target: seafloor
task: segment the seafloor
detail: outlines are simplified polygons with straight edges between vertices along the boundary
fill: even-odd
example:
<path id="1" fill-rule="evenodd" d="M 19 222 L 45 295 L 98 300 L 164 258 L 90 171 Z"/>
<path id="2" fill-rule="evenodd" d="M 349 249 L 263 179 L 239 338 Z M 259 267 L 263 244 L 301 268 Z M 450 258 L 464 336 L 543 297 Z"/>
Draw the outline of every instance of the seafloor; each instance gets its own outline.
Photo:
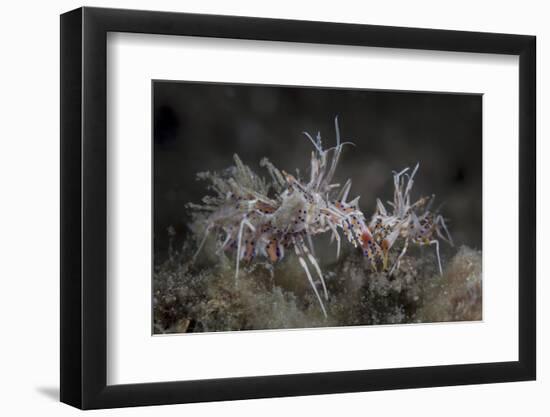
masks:
<path id="1" fill-rule="evenodd" d="M 192 245 L 188 242 L 179 250 L 171 249 L 167 260 L 155 267 L 153 283 L 154 334 L 176 333 L 342 326 L 416 323 L 482 320 L 482 253 L 462 245 L 443 258 L 444 271 L 442 277 L 437 270 L 435 255 L 415 250 L 403 258 L 399 270 L 390 276 L 386 273 L 372 272 L 367 260 L 357 250 L 344 253 L 339 260 L 322 266 L 330 299 L 324 303 L 329 317 L 324 317 L 317 300 L 295 256 L 291 255 L 275 265 L 259 262 L 241 266 L 238 283 L 236 285 L 234 257 L 217 253 L 207 246 L 197 261 L 192 264 Z"/>

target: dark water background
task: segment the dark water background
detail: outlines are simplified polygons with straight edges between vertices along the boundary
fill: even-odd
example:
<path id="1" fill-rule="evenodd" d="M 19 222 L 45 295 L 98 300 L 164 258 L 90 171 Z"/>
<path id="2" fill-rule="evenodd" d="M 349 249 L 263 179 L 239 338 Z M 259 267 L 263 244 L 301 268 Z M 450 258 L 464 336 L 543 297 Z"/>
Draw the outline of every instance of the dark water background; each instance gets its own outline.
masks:
<path id="1" fill-rule="evenodd" d="M 435 209 L 443 202 L 442 213 L 446 218 L 455 243 L 481 249 L 482 239 L 482 95 L 454 94 L 269 86 L 160 81 L 153 81 L 154 209 L 154 239 L 155 265 L 166 259 L 168 244 L 167 227 L 171 225 L 176 229 L 175 244 L 181 243 L 187 237 L 189 217 L 184 206 L 187 202 L 198 202 L 206 192 L 206 183 L 194 180 L 196 172 L 221 170 L 232 165 L 232 153 L 237 153 L 246 164 L 267 178 L 268 174 L 258 163 L 265 155 L 279 168 L 294 173 L 297 167 L 307 177 L 312 145 L 301 132 L 306 131 L 313 135 L 320 130 L 325 148 L 335 144 L 334 119 L 338 114 L 342 139 L 354 142 L 357 146 L 344 148 L 335 179 L 342 184 L 350 177 L 353 181 L 351 196 L 361 195 L 360 206 L 368 219 L 374 211 L 377 196 L 384 201 L 393 198 L 392 171 L 420 164 L 413 190 L 413 198 L 436 193 Z"/>

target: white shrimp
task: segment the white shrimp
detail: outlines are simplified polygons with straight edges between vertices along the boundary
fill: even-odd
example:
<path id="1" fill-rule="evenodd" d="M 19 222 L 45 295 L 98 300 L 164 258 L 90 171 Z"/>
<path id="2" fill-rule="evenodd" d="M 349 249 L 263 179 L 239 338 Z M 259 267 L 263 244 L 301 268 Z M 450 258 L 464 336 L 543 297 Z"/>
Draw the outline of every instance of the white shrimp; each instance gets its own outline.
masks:
<path id="1" fill-rule="evenodd" d="M 314 137 L 307 132 L 303 132 L 314 148 L 311 155 L 308 181 L 277 169 L 266 157 L 259 164 L 266 169 L 272 181 L 268 182 L 256 174 L 234 154 L 235 165 L 219 175 L 208 172 L 198 174 L 198 179 L 210 179 L 213 194 L 203 197 L 201 205 L 188 204 L 189 208 L 207 213 L 204 235 L 200 240 L 194 260 L 201 250 L 209 234 L 216 232 L 221 239 L 220 251 L 235 250 L 235 282 L 238 283 L 241 262 L 250 262 L 257 256 L 262 256 L 272 263 L 277 262 L 293 250 L 306 275 L 325 317 L 327 313 L 324 303 L 329 299 L 326 283 L 313 248 L 313 237 L 322 233 L 331 233 L 331 241 L 337 241 L 336 257 L 341 253 L 341 233 L 369 259 L 373 270 L 377 270 L 377 264 L 381 262 L 383 269 L 387 270 L 388 254 L 397 239 L 404 239 L 404 247 L 392 269 L 397 269 L 410 241 L 419 244 L 435 244 L 440 265 L 438 242 L 434 234 L 450 242 L 450 236 L 441 215 L 435 217 L 428 211 L 417 213 L 424 204 L 422 199 L 411 205 L 410 194 L 418 164 L 409 177 L 407 169 L 394 174 L 394 201 L 390 204 L 394 211 L 389 214 L 379 199 L 376 213 L 368 226 L 358 204 L 359 197 L 349 200 L 352 181 L 347 179 L 343 186 L 332 182 L 344 146 L 352 143 L 341 141 L 337 116 L 335 120 L 336 145 L 323 150 L 320 132 Z M 319 282 L 322 292 L 316 287 Z"/>
<path id="2" fill-rule="evenodd" d="M 403 247 L 390 271 L 390 275 L 399 268 L 400 262 L 407 250 L 410 242 L 421 246 L 434 245 L 440 274 L 443 275 L 439 249 L 439 238 L 453 245 L 452 239 L 443 217 L 430 211 L 430 207 L 434 200 L 435 196 L 423 197 L 411 204 L 411 192 L 414 181 L 414 177 L 420 167 L 418 162 L 411 174 L 408 174 L 409 168 L 393 173 L 394 181 L 394 195 L 393 202 L 387 202 L 392 207 L 392 211 L 388 212 L 381 201 L 377 199 L 377 210 L 371 220 L 369 226 L 377 243 L 381 246 L 383 253 L 383 268 L 387 270 L 388 254 L 398 239 L 403 241 Z"/>
<path id="3" fill-rule="evenodd" d="M 312 142 L 314 149 L 311 155 L 309 180 L 306 182 L 277 168 L 265 157 L 259 164 L 266 168 L 271 178 L 269 185 L 245 165 L 234 155 L 235 166 L 222 177 L 209 173 L 199 173 L 199 178 L 211 179 L 211 188 L 216 195 L 203 198 L 203 205 L 190 204 L 191 209 L 209 211 L 204 235 L 197 249 L 196 258 L 210 233 L 215 230 L 223 235 L 221 250 L 236 249 L 235 281 L 238 281 L 241 262 L 250 262 L 257 255 L 263 256 L 271 262 L 276 262 L 283 258 L 285 253 L 293 249 L 320 304 L 323 314 L 327 315 L 323 300 L 328 301 L 328 293 L 324 277 L 315 255 L 312 237 L 328 231 L 337 242 L 337 256 L 339 256 L 341 243 L 340 230 L 356 246 L 362 246 L 371 238 L 363 214 L 358 207 L 358 198 L 348 202 L 351 180 L 347 181 L 343 187 L 332 182 L 343 147 L 351 143 L 341 141 L 337 117 L 335 118 L 336 146 L 323 150 L 320 132 L 313 138 L 308 132 L 303 133 Z M 270 185 L 276 193 L 273 198 L 267 197 Z M 317 290 L 316 282 L 321 283 L 322 293 Z"/>

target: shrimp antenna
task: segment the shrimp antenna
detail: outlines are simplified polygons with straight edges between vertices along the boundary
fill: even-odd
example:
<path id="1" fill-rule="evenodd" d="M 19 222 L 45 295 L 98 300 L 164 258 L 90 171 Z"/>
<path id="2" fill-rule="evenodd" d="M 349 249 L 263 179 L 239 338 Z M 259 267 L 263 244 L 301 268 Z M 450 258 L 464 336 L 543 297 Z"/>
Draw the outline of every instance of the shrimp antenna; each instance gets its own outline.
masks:
<path id="1" fill-rule="evenodd" d="M 338 119 L 338 115 L 336 115 L 335 118 L 335 122 L 336 140 L 336 147 L 338 148 L 340 145 L 340 133 Z"/>
<path id="2" fill-rule="evenodd" d="M 317 143 L 309 133 L 305 131 L 301 132 L 309 139 L 319 153 L 323 153 L 323 151 L 319 144 L 320 143 Z"/>
<path id="3" fill-rule="evenodd" d="M 326 149 L 325 151 L 328 152 L 333 150 L 338 151 L 339 148 L 341 149 L 344 145 L 351 145 L 355 147 L 357 146 L 356 144 L 352 142 L 347 141 L 345 142 L 340 143 L 339 147 L 340 148 L 336 147 L 336 146 Z"/>

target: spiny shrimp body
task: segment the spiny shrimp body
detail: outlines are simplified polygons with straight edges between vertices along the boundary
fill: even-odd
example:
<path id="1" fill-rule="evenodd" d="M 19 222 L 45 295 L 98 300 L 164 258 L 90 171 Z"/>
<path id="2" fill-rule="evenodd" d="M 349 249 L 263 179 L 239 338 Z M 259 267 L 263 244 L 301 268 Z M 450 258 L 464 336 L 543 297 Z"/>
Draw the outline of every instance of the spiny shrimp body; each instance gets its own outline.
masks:
<path id="1" fill-rule="evenodd" d="M 388 203 L 392 208 L 392 212 L 388 212 L 381 201 L 377 199 L 377 209 L 369 225 L 375 240 L 382 249 L 383 268 L 387 269 L 388 255 L 390 250 L 398 240 L 402 241 L 403 246 L 389 274 L 399 268 L 400 262 L 407 250 L 410 242 L 420 246 L 434 245 L 440 274 L 443 274 L 439 250 L 439 238 L 453 245 L 452 239 L 443 217 L 430 211 L 430 207 L 434 200 L 435 196 L 423 197 L 411 205 L 410 195 L 414 181 L 414 177 L 419 167 L 418 163 L 411 174 L 407 174 L 410 168 L 406 168 L 400 172 L 394 172 L 394 200 Z"/>
<path id="2" fill-rule="evenodd" d="M 210 212 L 207 217 L 206 231 L 195 256 L 199 253 L 209 233 L 214 230 L 223 233 L 223 243 L 219 246 L 221 251 L 236 250 L 235 280 L 238 280 L 240 263 L 252 261 L 256 256 L 263 256 L 273 263 L 283 258 L 288 251 L 294 250 L 326 317 L 326 310 L 310 270 L 310 265 L 314 269 L 322 285 L 324 298 L 328 301 L 328 294 L 322 272 L 314 255 L 312 236 L 329 231 L 337 242 L 337 253 L 339 257 L 341 241 L 339 230 L 343 231 L 348 240 L 355 245 L 367 248 L 369 242 L 373 242 L 362 212 L 358 209 L 358 198 L 350 202 L 346 202 L 351 186 L 349 179 L 343 187 L 331 183 L 343 146 L 348 143 L 341 143 L 337 118 L 335 119 L 336 137 L 336 146 L 326 150 L 322 148 L 320 134 L 314 139 L 304 131 L 315 147 L 311 157 L 310 180 L 306 183 L 283 171 L 279 170 L 265 158 L 260 164 L 267 168 L 272 180 L 270 186 L 254 173 L 234 155 L 235 166 L 221 177 L 207 172 L 199 174 L 199 178 L 212 180 L 211 188 L 217 195 L 203 198 L 203 205 L 189 204 L 192 209 Z M 269 187 L 275 190 L 275 198 L 268 198 Z"/>

